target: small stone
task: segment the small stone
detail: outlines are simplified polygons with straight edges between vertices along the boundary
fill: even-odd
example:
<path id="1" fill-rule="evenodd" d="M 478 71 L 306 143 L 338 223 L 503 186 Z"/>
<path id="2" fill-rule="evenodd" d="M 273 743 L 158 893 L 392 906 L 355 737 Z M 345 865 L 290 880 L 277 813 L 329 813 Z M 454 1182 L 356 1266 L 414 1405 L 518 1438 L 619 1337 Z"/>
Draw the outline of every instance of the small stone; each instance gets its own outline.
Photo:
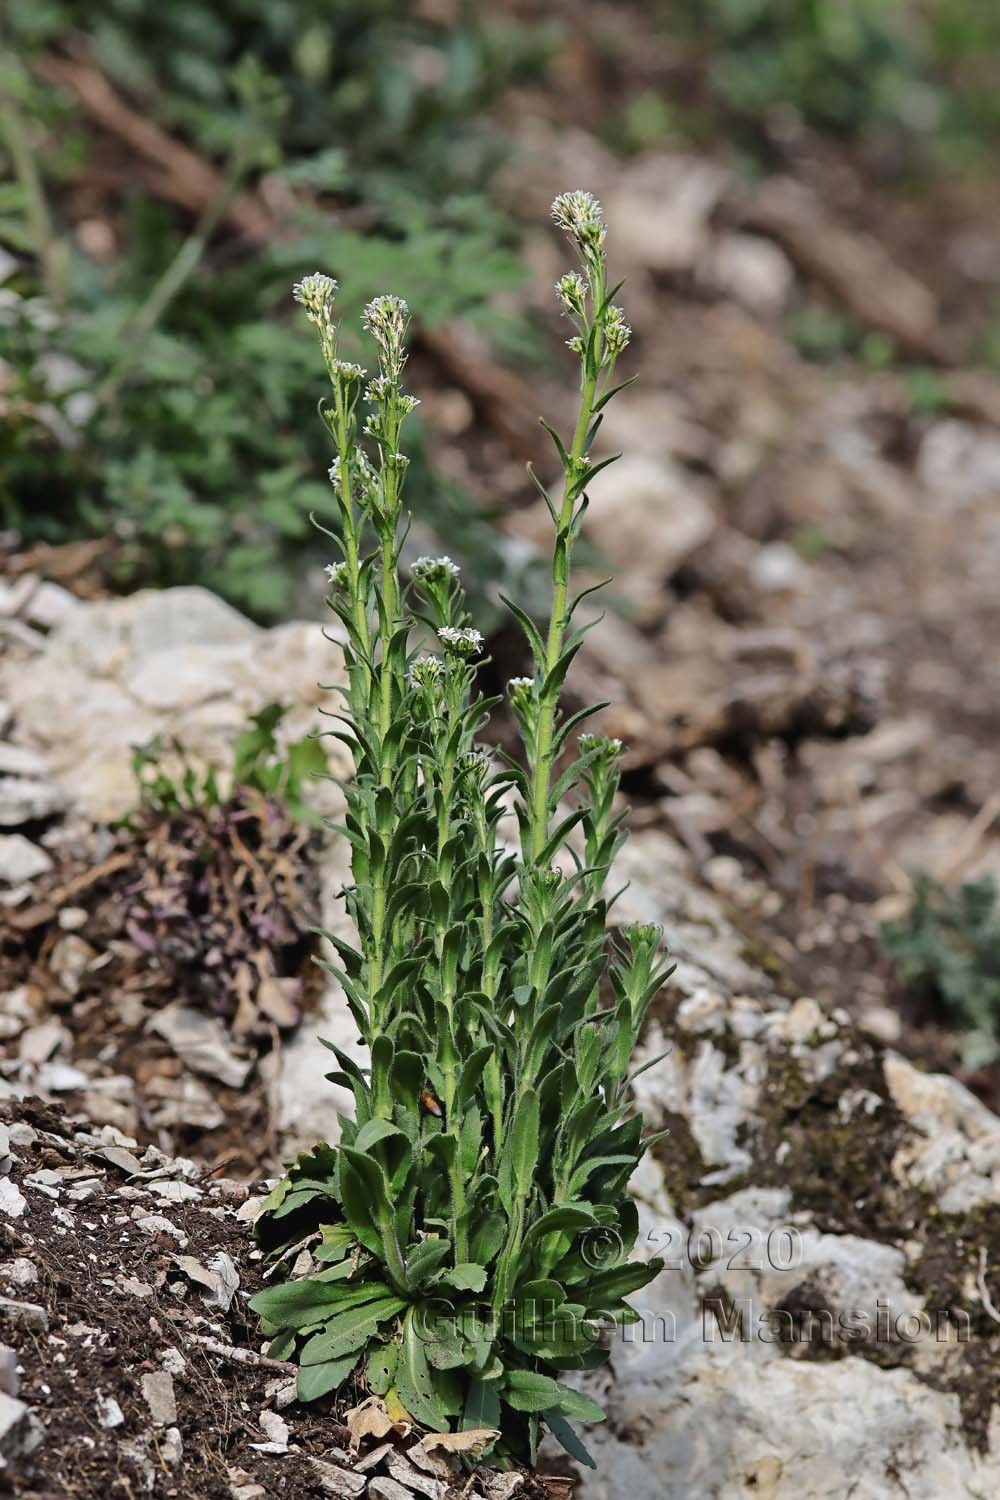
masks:
<path id="1" fill-rule="evenodd" d="M 758 549 L 751 565 L 751 578 L 756 588 L 764 592 L 781 592 L 804 589 L 810 580 L 808 567 L 796 551 L 786 543 L 778 541 L 766 544 Z"/>
<path id="2" fill-rule="evenodd" d="M 11 1347 L 5 1344 L 0 1344 L 0 1391 L 12 1397 L 17 1397 L 19 1387 L 18 1360 L 16 1351 Z"/>
<path id="3" fill-rule="evenodd" d="M 259 1424 L 269 1442 L 287 1448 L 289 1437 L 289 1430 L 287 1422 L 275 1411 L 264 1410 L 260 1413 Z"/>
<path id="4" fill-rule="evenodd" d="M 448 1488 L 447 1484 L 440 1479 L 436 1479 L 414 1467 L 407 1459 L 397 1452 L 392 1452 L 387 1461 L 388 1474 L 403 1486 L 408 1493 L 414 1493 L 428 1497 L 428 1500 L 443 1500 Z"/>
<path id="5" fill-rule="evenodd" d="M 32 1027 L 22 1034 L 18 1048 L 18 1055 L 21 1062 L 39 1065 L 51 1058 L 60 1048 L 69 1044 L 71 1040 L 70 1032 L 57 1021 L 53 1019 Z"/>
<path id="6" fill-rule="evenodd" d="M 24 1257 L 17 1257 L 2 1268 L 4 1277 L 8 1284 L 23 1288 L 37 1283 L 39 1278 L 37 1267 L 33 1261 Z"/>
<path id="7" fill-rule="evenodd" d="M 45 1332 L 48 1328 L 48 1317 L 44 1308 L 40 1305 L 0 1296 L 0 1316 L 6 1317 L 14 1325 L 32 1332 Z"/>
<path id="8" fill-rule="evenodd" d="M 149 1028 L 165 1039 L 177 1055 L 192 1069 L 214 1078 L 231 1088 L 242 1088 L 253 1067 L 253 1060 L 237 1055 L 231 1043 L 227 1030 L 221 1021 L 177 1001 L 157 1014 Z"/>
<path id="9" fill-rule="evenodd" d="M 152 1235 L 161 1233 L 169 1235 L 183 1248 L 188 1245 L 188 1238 L 182 1231 L 164 1216 L 155 1214 L 148 1214 L 141 1209 L 136 1212 L 135 1221 L 139 1228 Z"/>
<path id="10" fill-rule="evenodd" d="M 89 1081 L 88 1076 L 79 1069 L 64 1063 L 56 1061 L 43 1064 L 39 1069 L 34 1079 L 35 1087 L 39 1093 L 60 1093 L 76 1091 L 85 1088 Z"/>
<path id="11" fill-rule="evenodd" d="M 148 1191 L 156 1196 L 173 1203 L 182 1203 L 200 1200 L 203 1195 L 199 1189 L 189 1184 L 177 1181 L 161 1181 L 148 1183 Z"/>
<path id="12" fill-rule="evenodd" d="M 760 236 L 741 233 L 731 233 L 720 236 L 698 269 L 700 278 L 717 290 L 732 297 L 753 312 L 766 316 L 779 314 L 786 303 L 794 284 L 794 271 L 788 258 L 778 246 Z"/>
<path id="13" fill-rule="evenodd" d="M 48 782 L 10 775 L 0 774 L 0 827 L 14 827 L 51 817 L 63 810 L 67 801 L 61 790 Z"/>
<path id="14" fill-rule="evenodd" d="M 87 924 L 89 914 L 84 907 L 63 907 L 57 915 L 57 923 L 61 930 L 68 932 L 74 932 L 79 930 Z"/>
<path id="15" fill-rule="evenodd" d="M 177 1422 L 177 1410 L 172 1378 L 168 1372 L 160 1370 L 143 1375 L 141 1382 L 142 1394 L 156 1426 L 168 1426 Z"/>
<path id="16" fill-rule="evenodd" d="M 19 1035 L 36 1016 L 32 1005 L 28 985 L 22 985 L 0 995 L 0 1041 L 10 1040 Z"/>
<path id="17" fill-rule="evenodd" d="M 119 1404 L 114 1396 L 105 1396 L 99 1393 L 96 1400 L 97 1421 L 102 1428 L 111 1429 L 121 1426 L 124 1422 L 124 1415 Z"/>
<path id="18" fill-rule="evenodd" d="M 870 1006 L 862 1013 L 859 1023 L 862 1029 L 879 1041 L 892 1047 L 898 1043 L 902 1029 L 901 1017 L 897 1011 L 887 1006 Z"/>
<path id="19" fill-rule="evenodd" d="M 180 1464 L 183 1454 L 183 1443 L 179 1429 L 171 1425 L 160 1438 L 159 1445 L 160 1454 L 169 1467 L 176 1468 Z"/>
<path id="20" fill-rule="evenodd" d="M 10 886 L 15 886 L 31 881 L 53 869 L 53 862 L 47 853 L 21 834 L 0 835 L 0 882 Z"/>
<path id="21" fill-rule="evenodd" d="M 18 1218 L 28 1211 L 28 1203 L 18 1188 L 7 1176 L 0 1178 L 0 1213 L 9 1218 Z"/>
<path id="22" fill-rule="evenodd" d="M 4 1466 L 13 1465 L 32 1454 L 44 1440 L 45 1430 L 23 1401 L 0 1391 L 0 1459 Z"/>
<path id="23" fill-rule="evenodd" d="M 45 630 L 52 629 L 80 606 L 80 601 L 64 587 L 50 580 L 43 580 L 33 592 L 22 612 L 30 624 Z"/>
<path id="24" fill-rule="evenodd" d="M 378 1476 L 370 1481 L 368 1487 L 368 1494 L 375 1500 L 412 1500 L 412 1492 L 394 1479 L 382 1476 Z"/>
<path id="25" fill-rule="evenodd" d="M 360 1473 L 367 1472 L 377 1467 L 388 1454 L 393 1451 L 394 1444 L 387 1442 L 375 1447 L 362 1457 L 358 1458 L 353 1465 L 354 1471 Z"/>
<path id="26" fill-rule="evenodd" d="M 45 779 L 48 774 L 48 765 L 44 757 L 26 747 L 8 742 L 1 742 L 0 747 L 0 775 L 5 776 L 23 777 Z"/>
<path id="27" fill-rule="evenodd" d="M 56 942 L 49 958 L 49 968 L 62 987 L 69 995 L 75 995 L 78 991 L 82 975 L 97 956 L 95 950 L 84 940 L 74 933 L 68 933 Z"/>
<path id="28" fill-rule="evenodd" d="M 363 1476 L 315 1458 L 309 1457 L 307 1461 L 324 1493 L 349 1500 L 365 1494 L 367 1482 Z M 404 1500 L 412 1500 L 407 1496 L 403 1493 Z M 368 1494 L 372 1492 L 368 1485 Z"/>

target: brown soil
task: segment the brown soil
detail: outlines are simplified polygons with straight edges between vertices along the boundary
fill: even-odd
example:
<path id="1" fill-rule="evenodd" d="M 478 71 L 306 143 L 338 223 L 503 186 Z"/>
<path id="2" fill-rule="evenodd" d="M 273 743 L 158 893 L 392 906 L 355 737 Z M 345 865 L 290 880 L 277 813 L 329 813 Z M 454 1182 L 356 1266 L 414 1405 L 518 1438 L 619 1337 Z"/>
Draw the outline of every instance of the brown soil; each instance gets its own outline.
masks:
<path id="1" fill-rule="evenodd" d="M 18 1348 L 20 1393 L 44 1426 L 44 1440 L 13 1481 L 15 1494 L 47 1500 L 81 1500 L 148 1495 L 166 1500 L 253 1500 L 273 1495 L 295 1500 L 327 1493 L 310 1460 L 349 1466 L 348 1433 L 341 1416 L 356 1400 L 351 1390 L 304 1406 L 286 1400 L 294 1367 L 260 1358 L 258 1322 L 245 1303 L 265 1283 L 248 1225 L 235 1217 L 248 1188 L 229 1179 L 218 1181 L 164 1158 L 139 1151 L 144 1173 L 162 1167 L 166 1175 L 139 1178 L 99 1155 L 115 1134 L 96 1135 L 86 1122 L 71 1122 L 62 1110 L 28 1101 L 0 1108 L 0 1126 L 29 1126 L 36 1134 L 30 1145 L 14 1144 L 15 1164 L 10 1176 L 29 1204 L 23 1216 L 0 1219 L 0 1295 L 14 1303 L 0 1301 L 0 1338 Z M 232 1258 L 240 1283 L 227 1312 L 203 1302 L 206 1289 L 177 1258 L 190 1257 L 204 1269 L 222 1252 Z M 158 1421 L 144 1397 L 143 1376 L 169 1374 L 176 1414 Z M 273 1441 L 261 1425 L 261 1413 L 280 1412 L 289 1427 L 285 1452 L 264 1453 L 252 1445 Z M 526 1500 L 568 1500 L 569 1491 L 554 1478 L 533 1480 L 517 1492 Z M 181 1182 L 187 1201 L 177 1202 L 155 1192 L 155 1184 Z M 449 1491 L 448 1500 L 475 1493 L 464 1474 Z M 62 1174 L 43 1183 L 25 1181 L 39 1171 Z M 162 1227 L 136 1222 L 145 1215 L 160 1216 Z"/>

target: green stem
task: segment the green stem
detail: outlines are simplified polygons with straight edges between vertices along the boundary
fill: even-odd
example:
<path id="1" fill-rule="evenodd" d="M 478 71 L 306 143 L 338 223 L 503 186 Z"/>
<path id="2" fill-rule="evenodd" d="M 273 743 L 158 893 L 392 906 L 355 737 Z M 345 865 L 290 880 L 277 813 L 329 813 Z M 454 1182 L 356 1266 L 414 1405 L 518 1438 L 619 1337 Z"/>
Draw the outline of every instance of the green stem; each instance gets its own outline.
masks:
<path id="1" fill-rule="evenodd" d="M 44 289 L 54 303 L 61 302 L 64 293 L 62 247 L 56 237 L 41 178 L 23 119 L 13 99 L 8 96 L 0 100 L 0 128 L 6 141 L 17 180 L 24 195 L 26 213 L 30 235 L 39 261 Z"/>
<path id="2" fill-rule="evenodd" d="M 547 676 L 555 669 L 562 652 L 568 620 L 568 601 L 572 544 L 570 536 L 575 500 L 572 487 L 573 478 L 583 456 L 592 420 L 599 372 L 595 358 L 593 371 L 585 372 L 582 385 L 580 407 L 566 474 L 565 492 L 558 520 L 553 565 L 553 600 L 546 646 L 545 669 Z M 536 753 L 532 773 L 530 815 L 530 857 L 533 863 L 538 861 L 547 839 L 549 822 L 549 795 L 551 780 L 552 748 L 558 702 L 558 691 L 549 689 L 544 692 L 540 703 L 536 741 Z"/>

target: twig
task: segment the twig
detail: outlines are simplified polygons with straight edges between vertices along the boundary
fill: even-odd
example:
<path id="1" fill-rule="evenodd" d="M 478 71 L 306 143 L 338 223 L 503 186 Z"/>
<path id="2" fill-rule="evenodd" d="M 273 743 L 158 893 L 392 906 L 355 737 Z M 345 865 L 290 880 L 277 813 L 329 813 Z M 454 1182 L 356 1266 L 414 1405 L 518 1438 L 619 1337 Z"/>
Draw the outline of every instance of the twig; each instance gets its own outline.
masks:
<path id="1" fill-rule="evenodd" d="M 935 878 L 942 884 L 947 884 L 957 876 L 974 855 L 988 830 L 1000 815 L 1000 793 L 996 793 L 985 802 L 964 832 L 951 856 L 938 867 Z"/>
<path id="2" fill-rule="evenodd" d="M 984 1309 L 995 1322 L 1000 1323 L 1000 1313 L 993 1302 L 986 1283 L 986 1273 L 988 1261 L 987 1247 L 981 1247 L 979 1253 L 979 1269 L 977 1279 L 977 1287 Z"/>
<path id="3" fill-rule="evenodd" d="M 193 1179 L 193 1185 L 198 1185 L 209 1179 L 229 1165 L 238 1158 L 239 1153 L 233 1152 L 225 1156 L 217 1163 Z"/>
<path id="4" fill-rule="evenodd" d="M 291 1375 L 297 1374 L 297 1366 L 291 1362 L 272 1359 L 242 1347 L 231 1345 L 205 1335 L 193 1333 L 187 1335 L 192 1341 L 201 1345 L 210 1352 L 237 1364 L 274 1370 Z"/>
<path id="5" fill-rule="evenodd" d="M 72 90 L 86 115 L 163 171 L 156 184 L 158 193 L 190 211 L 204 212 L 209 205 L 217 203 L 225 192 L 225 177 L 195 152 L 170 137 L 151 120 L 132 111 L 99 70 L 83 57 L 71 59 L 48 54 L 36 59 L 35 68 L 50 83 Z M 256 242 L 267 242 L 276 227 L 274 217 L 253 193 L 239 192 L 224 205 L 225 217 L 237 230 Z"/>

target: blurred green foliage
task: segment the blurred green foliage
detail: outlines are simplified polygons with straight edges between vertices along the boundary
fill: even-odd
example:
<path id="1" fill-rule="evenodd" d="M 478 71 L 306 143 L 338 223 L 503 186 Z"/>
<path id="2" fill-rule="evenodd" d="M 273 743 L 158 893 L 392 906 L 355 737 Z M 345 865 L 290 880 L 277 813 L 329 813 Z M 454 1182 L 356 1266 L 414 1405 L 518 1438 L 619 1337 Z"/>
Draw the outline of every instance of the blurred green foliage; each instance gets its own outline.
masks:
<path id="1" fill-rule="evenodd" d="M 3 23 L 8 44 L 0 72 L 0 154 L 7 158 L 0 198 L 0 308 L 5 404 L 0 420 L 0 513 L 26 540 L 112 534 L 128 582 L 203 581 L 261 619 L 282 613 L 312 539 L 309 511 L 329 511 L 324 437 L 310 417 L 319 393 L 308 343 L 291 321 L 290 286 L 301 275 L 321 267 L 341 280 L 343 319 L 350 325 L 370 296 L 391 288 L 412 302 L 427 325 L 465 314 L 488 334 L 511 331 L 490 299 L 521 280 L 515 228 L 491 205 L 487 189 L 504 149 L 483 122 L 484 112 L 513 76 L 536 71 L 547 57 L 548 31 L 489 23 L 467 4 L 448 25 L 418 19 L 407 0 L 187 0 L 155 7 L 142 0 L 94 0 L 84 15 L 71 0 L 8 0 Z M 32 65 L 36 53 L 63 51 L 82 23 L 91 60 L 134 107 L 218 168 L 226 186 L 198 221 L 149 193 L 64 97 L 41 83 Z M 250 243 L 223 221 L 229 195 L 267 175 L 269 190 L 284 194 L 281 231 L 264 243 Z M 414 502 L 435 516 L 453 516 L 464 500 L 423 466 L 410 475 Z M 80 225 L 93 201 L 109 212 L 112 252 L 93 255 Z M 108 171 L 124 179 L 101 192 Z"/>
<path id="2" fill-rule="evenodd" d="M 911 908 L 902 921 L 882 924 L 881 940 L 900 977 L 918 997 L 942 1002 L 953 1023 L 962 1031 L 962 1058 L 966 1066 L 977 1067 L 995 1063 L 1000 1056 L 1000 918 L 995 881 L 989 875 L 963 884 L 956 890 L 947 889 L 924 874 L 915 883 Z"/>
<path id="3" fill-rule="evenodd" d="M 753 143 L 775 138 L 792 117 L 820 131 L 879 144 L 895 165 L 936 158 L 947 166 L 979 166 L 989 161 L 1000 133 L 1000 9 L 989 0 L 706 0 L 660 0 L 661 27 L 674 39 L 692 43 L 712 104 Z"/>
<path id="4" fill-rule="evenodd" d="M 138 811 L 151 811 L 162 817 L 219 808 L 240 787 L 283 801 L 296 821 L 322 822 L 308 798 L 308 782 L 328 772 L 327 758 L 316 735 L 310 735 L 281 747 L 277 735 L 289 708 L 272 703 L 250 718 L 248 726 L 234 739 L 232 766 L 221 787 L 214 767 L 199 771 L 192 765 L 179 741 L 158 737 L 135 750 L 131 761 L 139 795 L 139 807 L 122 820 L 123 826 L 133 826 Z"/>

